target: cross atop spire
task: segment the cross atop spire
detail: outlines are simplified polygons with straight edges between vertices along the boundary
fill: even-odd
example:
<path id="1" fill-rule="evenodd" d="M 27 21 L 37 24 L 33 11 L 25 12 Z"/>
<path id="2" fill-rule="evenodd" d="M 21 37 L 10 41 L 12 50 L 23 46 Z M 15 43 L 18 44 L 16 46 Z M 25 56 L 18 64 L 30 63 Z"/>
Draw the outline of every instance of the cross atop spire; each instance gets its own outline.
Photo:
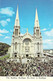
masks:
<path id="1" fill-rule="evenodd" d="M 28 33 L 28 29 L 27 27 L 27 31 Z"/>
<path id="2" fill-rule="evenodd" d="M 19 18 L 18 11 L 18 7 L 17 5 L 17 10 L 15 22 L 15 26 L 20 26 L 19 23 Z"/>
<path id="3" fill-rule="evenodd" d="M 35 27 L 39 27 L 39 23 L 38 16 L 37 9 L 36 7 L 36 11 L 35 22 Z"/>

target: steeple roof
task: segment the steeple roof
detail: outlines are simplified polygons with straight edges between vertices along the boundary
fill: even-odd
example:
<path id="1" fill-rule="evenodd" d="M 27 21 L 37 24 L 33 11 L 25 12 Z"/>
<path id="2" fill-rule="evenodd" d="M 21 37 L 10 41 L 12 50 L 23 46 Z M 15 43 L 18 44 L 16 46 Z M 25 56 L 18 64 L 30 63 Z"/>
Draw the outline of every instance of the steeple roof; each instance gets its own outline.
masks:
<path id="1" fill-rule="evenodd" d="M 36 7 L 36 20 L 38 20 L 38 16 L 37 9 Z"/>
<path id="2" fill-rule="evenodd" d="M 20 26 L 19 21 L 18 9 L 18 5 L 17 7 L 17 10 L 15 22 L 15 26 Z"/>
<path id="3" fill-rule="evenodd" d="M 36 11 L 35 22 L 35 26 L 33 27 L 39 27 L 39 23 L 38 16 L 37 9 L 36 7 Z"/>

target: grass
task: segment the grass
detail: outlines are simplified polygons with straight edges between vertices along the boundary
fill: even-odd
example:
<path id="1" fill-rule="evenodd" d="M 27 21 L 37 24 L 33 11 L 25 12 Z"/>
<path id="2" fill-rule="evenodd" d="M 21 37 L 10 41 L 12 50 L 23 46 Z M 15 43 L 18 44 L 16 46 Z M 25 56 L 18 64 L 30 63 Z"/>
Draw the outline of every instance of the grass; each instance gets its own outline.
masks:
<path id="1" fill-rule="evenodd" d="M 4 60 L 5 58 L 9 58 L 10 56 L 10 54 L 0 57 L 0 60 Z"/>

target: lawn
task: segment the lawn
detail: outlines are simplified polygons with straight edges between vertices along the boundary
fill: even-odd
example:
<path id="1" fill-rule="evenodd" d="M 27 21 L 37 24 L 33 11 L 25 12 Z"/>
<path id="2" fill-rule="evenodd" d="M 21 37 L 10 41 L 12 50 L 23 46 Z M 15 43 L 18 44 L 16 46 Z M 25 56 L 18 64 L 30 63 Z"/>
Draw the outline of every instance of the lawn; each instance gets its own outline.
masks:
<path id="1" fill-rule="evenodd" d="M 0 60 L 4 60 L 5 58 L 9 58 L 10 56 L 10 54 L 0 57 Z"/>

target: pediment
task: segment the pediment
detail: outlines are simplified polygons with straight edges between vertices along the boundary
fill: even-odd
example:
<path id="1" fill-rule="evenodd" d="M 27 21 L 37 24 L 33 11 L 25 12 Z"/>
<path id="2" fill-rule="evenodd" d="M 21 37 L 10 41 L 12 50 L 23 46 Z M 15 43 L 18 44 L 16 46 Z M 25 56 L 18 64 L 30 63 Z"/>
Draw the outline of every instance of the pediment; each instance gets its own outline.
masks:
<path id="1" fill-rule="evenodd" d="M 32 41 L 32 34 L 31 36 L 28 32 L 23 35 L 23 40 L 26 38 L 30 38 Z"/>

